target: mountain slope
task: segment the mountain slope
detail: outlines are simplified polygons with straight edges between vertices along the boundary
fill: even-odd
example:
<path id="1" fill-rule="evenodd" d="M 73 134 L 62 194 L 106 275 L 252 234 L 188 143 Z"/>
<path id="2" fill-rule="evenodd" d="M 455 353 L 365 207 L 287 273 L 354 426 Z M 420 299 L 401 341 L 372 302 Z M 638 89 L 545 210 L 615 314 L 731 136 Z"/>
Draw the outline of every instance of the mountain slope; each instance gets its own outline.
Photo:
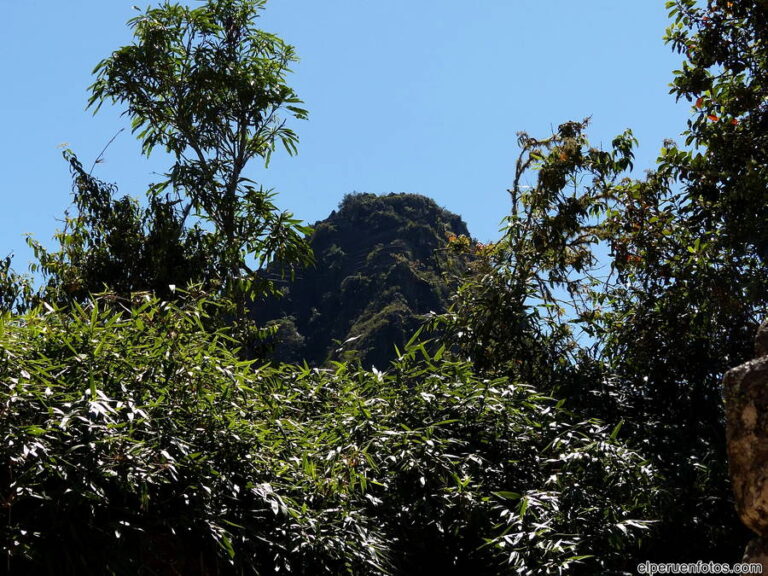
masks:
<path id="1" fill-rule="evenodd" d="M 279 328 L 274 355 L 275 359 L 285 361 L 307 360 L 310 364 L 319 365 L 330 359 L 359 358 L 364 364 L 384 368 L 394 356 L 394 346 L 402 347 L 428 314 L 445 310 L 456 278 L 466 265 L 460 257 L 446 250 L 449 235 L 468 235 L 467 227 L 460 217 L 441 208 L 432 199 L 412 194 L 391 194 L 384 196 L 369 194 L 346 195 L 338 210 L 316 224 L 310 241 L 317 265 L 300 273 L 295 281 L 287 286 L 284 298 L 267 300 L 257 305 L 256 316 L 261 322 L 278 322 Z"/>

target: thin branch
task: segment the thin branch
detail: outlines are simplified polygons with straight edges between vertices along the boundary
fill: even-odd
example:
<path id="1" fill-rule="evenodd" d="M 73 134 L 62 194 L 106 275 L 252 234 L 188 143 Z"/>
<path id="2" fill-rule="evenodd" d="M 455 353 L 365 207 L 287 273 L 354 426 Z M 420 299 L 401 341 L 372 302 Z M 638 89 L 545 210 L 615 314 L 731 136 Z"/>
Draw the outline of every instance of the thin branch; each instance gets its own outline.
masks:
<path id="1" fill-rule="evenodd" d="M 120 133 L 124 131 L 124 128 L 120 128 L 115 134 L 107 143 L 94 161 L 88 173 L 89 176 L 91 176 L 96 164 L 103 162 L 103 156 L 106 151 Z"/>

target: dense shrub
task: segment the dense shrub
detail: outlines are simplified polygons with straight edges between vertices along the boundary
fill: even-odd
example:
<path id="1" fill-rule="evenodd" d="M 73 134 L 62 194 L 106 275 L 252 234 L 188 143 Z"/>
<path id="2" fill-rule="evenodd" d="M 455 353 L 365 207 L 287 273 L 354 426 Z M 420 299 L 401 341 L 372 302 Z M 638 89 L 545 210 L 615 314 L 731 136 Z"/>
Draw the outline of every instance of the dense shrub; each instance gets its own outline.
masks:
<path id="1" fill-rule="evenodd" d="M 229 565 L 235 573 L 285 570 L 333 573 L 364 563 L 376 574 L 382 540 L 367 518 L 351 508 L 342 490 L 329 491 L 309 476 L 302 463 L 306 447 L 292 441 L 290 409 L 284 422 L 274 412 L 287 411 L 271 378 L 265 379 L 229 351 L 223 333 L 209 334 L 199 328 L 205 313 L 202 304 L 180 308 L 151 300 L 121 313 L 97 300 L 66 313 L 38 310 L 22 318 L 6 317 L 2 324 L 2 459 L 3 465 L 2 496 L 8 510 L 2 542 L 14 570 L 46 570 L 50 573 L 214 573 Z"/>
<path id="2" fill-rule="evenodd" d="M 192 299 L 174 305 L 140 297 L 124 306 L 105 296 L 65 312 L 41 307 L 22 316 L 5 315 L 0 322 L 0 438 L 0 494 L 5 508 L 0 539 L 9 571 L 30 573 L 265 574 L 287 571 L 297 574 L 348 574 L 420 573 L 432 568 L 447 573 L 495 574 L 513 567 L 523 574 L 550 574 L 579 561 L 586 571 L 620 569 L 622 552 L 648 516 L 654 478 L 652 469 L 596 422 L 577 422 L 553 401 L 518 382 L 478 379 L 467 363 L 447 361 L 414 343 L 388 373 L 361 371 L 339 363 L 333 370 L 261 367 L 240 360 L 227 334 L 201 330 L 210 304 Z"/>

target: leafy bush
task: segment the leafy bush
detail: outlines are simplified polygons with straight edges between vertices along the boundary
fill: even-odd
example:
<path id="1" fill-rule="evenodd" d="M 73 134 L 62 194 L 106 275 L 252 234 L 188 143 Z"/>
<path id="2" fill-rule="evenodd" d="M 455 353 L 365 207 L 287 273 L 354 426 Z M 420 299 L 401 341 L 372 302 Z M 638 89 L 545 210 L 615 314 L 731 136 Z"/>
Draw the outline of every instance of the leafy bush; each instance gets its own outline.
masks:
<path id="1" fill-rule="evenodd" d="M 328 491 L 308 475 L 301 463 L 306 448 L 282 432 L 291 425 L 289 410 L 279 404 L 280 390 L 272 390 L 273 378 L 262 378 L 231 352 L 222 333 L 209 334 L 199 329 L 206 312 L 202 304 L 180 307 L 151 300 L 119 314 L 97 299 L 67 314 L 38 310 L 16 320 L 6 315 L 2 323 L 2 380 L 7 383 L 2 392 L 2 496 L 8 510 L 2 542 L 12 568 L 53 573 L 215 573 L 228 565 L 234 573 L 257 573 L 292 568 L 294 573 L 338 573 L 345 566 L 368 565 L 370 573 L 377 573 L 382 540 L 367 518 L 350 509 L 342 490 Z M 286 411 L 285 422 L 274 413 Z"/>
<path id="2" fill-rule="evenodd" d="M 16 273 L 11 265 L 12 256 L 8 256 L 0 260 L 0 311 L 23 311 L 30 305 L 33 298 L 34 290 L 30 278 Z"/>
<path id="3" fill-rule="evenodd" d="M 50 252 L 38 241 L 28 239 L 38 261 L 32 268 L 41 273 L 46 282 L 41 292 L 46 300 L 64 304 L 73 301 L 85 302 L 91 293 L 102 292 L 107 286 L 111 292 L 127 297 L 135 291 L 151 291 L 165 299 L 173 297 L 172 285 L 186 286 L 190 283 L 205 283 L 207 290 L 222 284 L 214 265 L 221 250 L 214 236 L 199 225 L 188 226 L 178 201 L 168 195 L 148 194 L 146 204 L 143 208 L 137 200 L 128 196 L 117 197 L 117 186 L 99 180 L 86 171 L 74 153 L 66 149 L 63 156 L 69 163 L 73 181 L 73 201 L 72 214 L 66 214 L 63 230 L 55 235 L 59 250 Z"/>
<path id="4" fill-rule="evenodd" d="M 553 574 L 580 560 L 586 571 L 619 569 L 623 561 L 619 555 L 648 518 L 654 471 L 597 422 L 578 422 L 553 401 L 518 382 L 479 379 L 467 363 L 448 361 L 414 343 L 388 373 L 354 370 L 340 363 L 333 370 L 261 367 L 239 359 L 227 334 L 200 329 L 212 304 L 191 297 L 174 305 L 142 296 L 120 308 L 106 296 L 65 312 L 42 308 L 0 320 L 0 411 L 0 496 L 6 507 L 0 540 L 10 571 L 39 573 L 260 574 L 288 571 L 297 574 L 361 574 L 418 573 L 438 568 L 445 573 L 495 574 L 513 567 L 525 574 Z"/>

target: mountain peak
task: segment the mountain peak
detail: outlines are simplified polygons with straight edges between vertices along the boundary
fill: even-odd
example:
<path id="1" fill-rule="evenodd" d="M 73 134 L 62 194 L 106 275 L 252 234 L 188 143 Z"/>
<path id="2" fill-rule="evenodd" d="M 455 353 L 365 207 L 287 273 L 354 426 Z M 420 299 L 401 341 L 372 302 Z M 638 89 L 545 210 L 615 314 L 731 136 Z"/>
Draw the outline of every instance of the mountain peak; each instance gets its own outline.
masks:
<path id="1" fill-rule="evenodd" d="M 385 368 L 394 356 L 394 346 L 401 348 L 430 312 L 443 312 L 447 307 L 450 293 L 465 265 L 461 258 L 445 249 L 450 235 L 468 235 L 467 227 L 460 217 L 438 206 L 432 199 L 417 194 L 347 194 L 336 211 L 324 220 L 315 223 L 310 243 L 315 255 L 316 267 L 304 270 L 286 290 L 283 298 L 267 300 L 255 312 L 260 321 L 278 323 L 279 335 L 274 355 L 277 360 L 290 361 L 307 360 L 310 364 L 319 365 L 330 359 L 358 359 L 364 364 Z"/>

